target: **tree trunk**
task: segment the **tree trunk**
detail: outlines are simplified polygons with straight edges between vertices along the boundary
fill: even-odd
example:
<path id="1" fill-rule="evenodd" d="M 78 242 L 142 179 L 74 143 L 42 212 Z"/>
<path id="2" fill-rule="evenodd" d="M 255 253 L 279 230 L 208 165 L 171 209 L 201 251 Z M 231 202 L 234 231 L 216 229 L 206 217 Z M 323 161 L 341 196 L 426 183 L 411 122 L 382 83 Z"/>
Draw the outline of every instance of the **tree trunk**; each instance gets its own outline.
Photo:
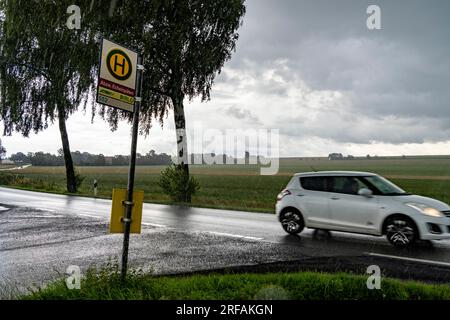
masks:
<path id="1" fill-rule="evenodd" d="M 69 141 L 66 127 L 65 112 L 64 107 L 58 106 L 58 115 L 59 127 L 62 143 L 64 157 L 66 172 L 67 187 L 67 191 L 71 193 L 77 193 L 77 188 L 74 167 L 72 158 L 70 150 Z"/>
<path id="2" fill-rule="evenodd" d="M 186 123 L 184 110 L 183 99 L 182 95 L 172 97 L 172 101 L 174 106 L 174 116 L 176 132 L 177 150 L 177 164 L 182 166 L 184 171 L 187 175 L 189 177 L 188 153 L 186 131 Z M 191 202 L 191 198 L 190 195 L 186 195 L 185 202 Z"/>

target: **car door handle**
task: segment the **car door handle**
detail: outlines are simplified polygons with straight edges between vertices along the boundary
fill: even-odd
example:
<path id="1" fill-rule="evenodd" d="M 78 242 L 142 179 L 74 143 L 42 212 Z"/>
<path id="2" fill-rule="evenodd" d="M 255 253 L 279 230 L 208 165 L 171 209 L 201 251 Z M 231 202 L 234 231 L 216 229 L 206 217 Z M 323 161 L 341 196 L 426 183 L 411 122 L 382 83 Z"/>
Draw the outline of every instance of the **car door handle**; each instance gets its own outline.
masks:
<path id="1" fill-rule="evenodd" d="M 305 195 L 303 194 L 297 194 L 297 196 L 302 197 Z"/>
<path id="2" fill-rule="evenodd" d="M 339 200 L 340 198 L 336 196 L 331 197 L 332 200 Z"/>

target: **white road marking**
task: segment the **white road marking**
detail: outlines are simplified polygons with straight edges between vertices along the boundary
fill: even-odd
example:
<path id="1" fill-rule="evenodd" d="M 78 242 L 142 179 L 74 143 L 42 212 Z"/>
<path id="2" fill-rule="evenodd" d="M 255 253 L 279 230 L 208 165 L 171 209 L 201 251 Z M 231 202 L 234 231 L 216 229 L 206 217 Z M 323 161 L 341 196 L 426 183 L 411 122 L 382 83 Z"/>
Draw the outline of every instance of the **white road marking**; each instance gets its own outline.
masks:
<path id="1" fill-rule="evenodd" d="M 86 217 L 100 219 L 103 217 L 92 215 L 86 214 L 82 214 L 80 213 L 76 215 Z"/>
<path id="2" fill-rule="evenodd" d="M 168 227 L 165 225 L 157 224 L 153 223 L 143 222 L 140 224 L 147 226 L 151 226 L 164 228 Z"/>
<path id="3" fill-rule="evenodd" d="M 66 216 L 60 215 L 31 215 L 26 217 L 35 218 L 63 218 Z"/>
<path id="4" fill-rule="evenodd" d="M 164 225 L 158 224 L 153 223 L 143 222 L 140 224 L 147 226 L 151 226 L 164 228 L 168 226 Z M 97 216 L 93 215 L 79 213 L 78 216 L 87 217 L 91 218 L 102 219 L 102 217 L 101 216 Z"/>
<path id="5" fill-rule="evenodd" d="M 18 167 L 9 168 L 5 169 L 0 169 L 0 171 L 7 171 L 22 170 L 27 168 L 31 166 L 31 163 L 30 165 L 26 165 Z"/>
<path id="6" fill-rule="evenodd" d="M 177 230 L 191 232 L 205 233 L 210 234 L 222 236 L 231 237 L 235 238 L 251 240 L 264 241 L 264 239 L 263 238 L 234 234 L 226 233 L 211 231 L 205 231 L 199 230 L 195 231 L 185 230 L 181 228 L 173 228 L 166 225 L 156 224 L 154 223 L 142 222 L 142 225 L 147 226 L 151 226 L 163 228 L 169 228 L 173 230 Z"/>
<path id="7" fill-rule="evenodd" d="M 7 208 L 0 206 L 0 211 L 5 211 L 10 209 L 8 208 Z"/>
<path id="8" fill-rule="evenodd" d="M 56 210 L 45 208 L 47 207 L 39 206 L 35 206 L 31 209 L 36 209 L 41 211 L 52 212 L 50 213 L 57 212 Z"/>
<path id="9" fill-rule="evenodd" d="M 206 231 L 206 233 L 222 236 L 226 236 L 231 237 L 244 239 L 255 240 L 264 240 L 263 238 L 247 236 L 234 234 L 218 232 L 210 231 Z"/>
<path id="10" fill-rule="evenodd" d="M 401 257 L 397 256 L 389 255 L 374 253 L 366 253 L 368 252 L 364 253 L 371 256 L 385 257 L 388 258 L 401 260 L 415 262 L 427 264 L 432 264 L 450 267 L 450 263 L 448 262 L 437 261 L 431 260 L 419 259 L 407 257 Z"/>

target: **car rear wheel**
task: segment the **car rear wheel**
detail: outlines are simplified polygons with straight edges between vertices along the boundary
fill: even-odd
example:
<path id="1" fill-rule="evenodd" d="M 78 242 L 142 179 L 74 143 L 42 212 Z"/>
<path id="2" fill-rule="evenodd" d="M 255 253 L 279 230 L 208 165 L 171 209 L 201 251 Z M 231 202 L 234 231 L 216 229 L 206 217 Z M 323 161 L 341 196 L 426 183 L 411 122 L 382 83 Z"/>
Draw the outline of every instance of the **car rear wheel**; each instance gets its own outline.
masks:
<path id="1" fill-rule="evenodd" d="M 304 228 L 304 221 L 301 214 L 297 210 L 293 209 L 289 209 L 284 212 L 283 213 L 281 217 L 281 223 L 284 230 L 289 234 L 297 234 L 301 232 Z"/>
<path id="2" fill-rule="evenodd" d="M 389 242 L 393 245 L 397 247 L 407 247 L 412 245 L 418 238 L 418 234 L 417 229 L 413 221 L 406 217 L 392 217 L 387 221 L 386 226 L 386 235 Z"/>

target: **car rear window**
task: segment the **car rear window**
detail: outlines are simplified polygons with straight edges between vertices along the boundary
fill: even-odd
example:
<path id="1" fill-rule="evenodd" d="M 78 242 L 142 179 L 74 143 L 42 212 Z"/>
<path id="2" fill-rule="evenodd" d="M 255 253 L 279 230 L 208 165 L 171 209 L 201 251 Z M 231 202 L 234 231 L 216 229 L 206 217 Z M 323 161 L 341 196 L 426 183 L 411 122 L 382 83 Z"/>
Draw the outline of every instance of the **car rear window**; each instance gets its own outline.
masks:
<path id="1" fill-rule="evenodd" d="M 300 178 L 300 183 L 303 189 L 315 191 L 327 191 L 328 189 L 328 184 L 329 178 L 327 177 L 304 177 Z"/>
<path id="2" fill-rule="evenodd" d="M 357 177 L 337 176 L 336 177 L 332 177 L 330 185 L 330 190 L 331 192 L 357 195 L 359 190 L 363 188 L 368 188 L 369 190 L 369 186 L 362 181 Z"/>

